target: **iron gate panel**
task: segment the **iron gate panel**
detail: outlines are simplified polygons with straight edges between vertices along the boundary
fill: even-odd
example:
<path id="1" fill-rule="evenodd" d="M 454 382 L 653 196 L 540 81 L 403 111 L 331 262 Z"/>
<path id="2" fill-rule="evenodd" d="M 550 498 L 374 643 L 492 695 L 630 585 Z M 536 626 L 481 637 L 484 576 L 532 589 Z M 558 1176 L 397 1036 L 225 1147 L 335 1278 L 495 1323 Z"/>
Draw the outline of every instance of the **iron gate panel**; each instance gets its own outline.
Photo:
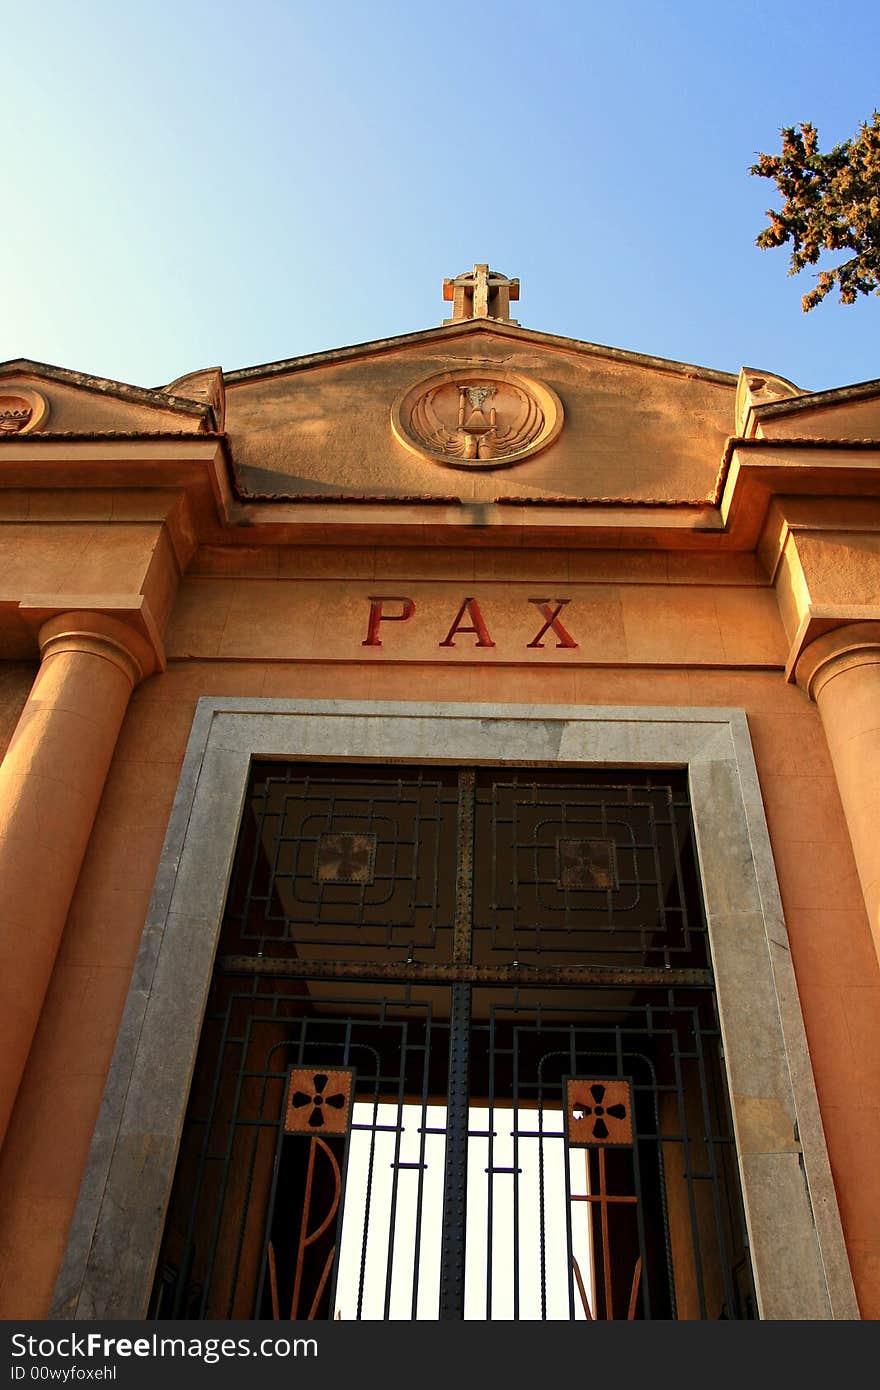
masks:
<path id="1" fill-rule="evenodd" d="M 474 990 L 471 1061 L 471 1103 L 488 1114 L 482 1162 L 470 1162 L 469 1239 L 475 1236 L 484 1259 L 469 1261 L 468 1315 L 487 1319 L 533 1317 L 737 1318 L 752 1315 L 743 1221 L 738 1199 L 735 1152 L 719 1057 L 719 1036 L 710 991 L 653 988 L 637 990 L 537 991 L 524 988 L 501 997 L 485 989 Z M 592 1112 L 572 1123 L 572 1109 Z M 503 1225 L 500 1241 L 493 1229 L 500 1217 Z"/>
<path id="2" fill-rule="evenodd" d="M 416 951 L 420 959 L 449 960 L 454 922 L 458 781 L 455 769 L 365 767 L 348 771 L 319 764 L 305 765 L 277 764 L 268 767 L 249 796 L 238 847 L 225 921 L 225 949 L 264 955 L 294 950 L 309 959 L 335 958 L 405 960 Z"/>
<path id="3" fill-rule="evenodd" d="M 376 1241 L 387 1246 L 381 1307 L 387 1317 L 393 1288 L 400 1285 L 399 1250 L 395 1256 L 395 1221 L 403 1184 L 409 1184 L 417 1241 L 426 1215 L 422 1196 L 428 1159 L 442 1171 L 442 1126 L 428 1124 L 430 1099 L 445 1092 L 448 1064 L 448 990 L 427 989 L 414 999 L 409 988 L 348 987 L 317 982 L 255 980 L 249 989 L 239 978 L 219 976 L 214 984 L 189 1109 L 159 1272 L 155 1309 L 157 1317 L 222 1318 L 273 1317 L 269 1244 L 272 1240 L 277 1284 L 293 1287 L 303 1236 L 318 1227 L 334 1199 L 325 1177 L 303 1222 L 309 1137 L 283 1136 L 284 1103 L 291 1067 L 319 1076 L 350 1068 L 355 1072 L 350 1143 L 366 1134 L 364 1219 L 359 1236 L 349 1230 L 345 1238 L 356 1246 L 356 1287 L 346 1317 L 360 1316 L 368 1263 L 376 1278 Z M 383 1148 L 382 1164 L 393 1165 L 390 1185 L 379 1184 L 389 1201 L 388 1224 L 377 1233 L 366 1222 L 377 1174 L 377 1148 Z M 298 1307 L 278 1306 L 278 1317 L 307 1316 L 324 1268 L 324 1262 L 301 1290 Z M 266 1214 L 282 1200 L 292 1215 L 284 1249 Z M 351 1215 L 344 1141 L 337 1156 L 344 1186 L 333 1228 L 341 1234 L 343 1209 Z M 339 1262 L 334 1262 L 315 1316 L 328 1316 L 335 1297 Z M 419 1261 L 409 1267 L 408 1316 L 419 1311 Z M 412 1140 L 415 1127 L 416 1157 L 401 1154 L 403 1139 Z M 283 1148 L 294 1150 L 293 1163 L 282 1165 Z M 380 1143 L 390 1135 L 391 1153 Z M 414 1106 L 419 1120 L 408 1122 Z"/>
<path id="4" fill-rule="evenodd" d="M 152 1305 L 158 1317 L 644 1318 L 753 1316 L 750 1274 L 684 774 L 672 772 L 579 773 L 563 770 L 263 764 L 253 768 Z"/>
<path id="5" fill-rule="evenodd" d="M 510 768 L 502 772 L 479 769 L 477 773 L 476 828 L 480 849 L 475 877 L 474 959 L 538 963 L 542 957 L 574 963 L 603 961 L 616 966 L 705 966 L 707 959 L 686 783 L 681 774 L 628 775 Z"/>

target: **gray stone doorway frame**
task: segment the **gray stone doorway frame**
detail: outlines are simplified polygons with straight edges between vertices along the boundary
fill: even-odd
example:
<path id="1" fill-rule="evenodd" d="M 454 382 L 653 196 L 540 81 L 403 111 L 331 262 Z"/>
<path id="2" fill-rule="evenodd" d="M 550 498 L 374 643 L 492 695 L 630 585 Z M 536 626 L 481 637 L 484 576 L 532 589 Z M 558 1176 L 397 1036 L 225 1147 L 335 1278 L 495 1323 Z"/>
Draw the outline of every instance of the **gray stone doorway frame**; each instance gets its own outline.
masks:
<path id="1" fill-rule="evenodd" d="M 52 1316 L 94 1319 L 143 1318 L 151 1290 L 252 758 L 542 766 L 687 769 L 759 1310 L 764 1319 L 858 1318 L 798 1000 L 772 856 L 745 713 L 737 709 L 545 707 L 407 703 L 309 702 L 203 697 L 198 705 L 108 1081 L 55 1294 Z"/>

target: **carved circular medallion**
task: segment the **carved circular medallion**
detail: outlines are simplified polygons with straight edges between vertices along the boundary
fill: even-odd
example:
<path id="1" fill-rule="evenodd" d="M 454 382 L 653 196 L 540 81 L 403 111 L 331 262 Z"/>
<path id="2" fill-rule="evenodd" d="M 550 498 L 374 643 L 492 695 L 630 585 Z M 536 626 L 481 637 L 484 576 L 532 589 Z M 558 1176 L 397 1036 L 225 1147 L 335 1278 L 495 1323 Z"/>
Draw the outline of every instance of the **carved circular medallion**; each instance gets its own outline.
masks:
<path id="1" fill-rule="evenodd" d="M 5 387 L 0 383 L 0 438 L 15 434 L 29 433 L 39 428 L 44 422 L 48 414 L 48 403 L 42 394 L 31 389 L 18 386 Z"/>
<path id="2" fill-rule="evenodd" d="M 471 369 L 439 373 L 419 381 L 399 395 L 392 408 L 391 418 L 394 435 L 407 450 L 454 468 L 488 470 L 507 467 L 527 459 L 554 441 L 563 426 L 562 402 L 551 388 L 517 373 L 493 367 L 484 372 Z"/>

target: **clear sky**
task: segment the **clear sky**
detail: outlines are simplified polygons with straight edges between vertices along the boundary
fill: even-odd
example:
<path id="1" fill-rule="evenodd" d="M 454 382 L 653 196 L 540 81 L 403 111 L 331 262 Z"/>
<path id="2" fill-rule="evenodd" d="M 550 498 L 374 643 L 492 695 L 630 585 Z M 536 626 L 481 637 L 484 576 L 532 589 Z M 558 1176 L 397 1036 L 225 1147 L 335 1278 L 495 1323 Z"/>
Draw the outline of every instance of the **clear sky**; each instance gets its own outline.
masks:
<path id="1" fill-rule="evenodd" d="M 880 8 L 876 1 L 714 4 L 575 0 L 448 0 L 440 5 L 398 0 L 238 0 L 79 0 L 1 1 L 4 17 L 0 359 L 24 356 L 151 387 L 209 364 L 231 369 L 429 327 L 445 317 L 440 282 L 482 260 L 522 280 L 517 316 L 528 327 L 736 372 L 743 364 L 776 372 L 811 390 L 880 377 L 880 299 L 845 307 L 830 298 L 807 316 L 799 308 L 808 277 L 786 278 L 788 250 L 758 251 L 753 242 L 777 196 L 774 184 L 747 175 L 756 152 L 778 147 L 780 126 L 812 119 L 824 147 L 850 137 L 880 102 Z"/>

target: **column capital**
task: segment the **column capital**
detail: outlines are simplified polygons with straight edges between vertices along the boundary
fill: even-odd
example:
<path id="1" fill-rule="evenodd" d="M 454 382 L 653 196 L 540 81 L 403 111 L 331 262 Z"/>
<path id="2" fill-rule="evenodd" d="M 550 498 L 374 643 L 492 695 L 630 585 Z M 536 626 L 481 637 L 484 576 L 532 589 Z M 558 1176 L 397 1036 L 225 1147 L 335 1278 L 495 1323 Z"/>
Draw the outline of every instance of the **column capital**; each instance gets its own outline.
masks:
<path id="1" fill-rule="evenodd" d="M 89 610 L 71 610 L 51 617 L 39 627 L 38 639 L 42 661 L 63 652 L 89 654 L 112 663 L 124 673 L 134 687 L 155 670 L 157 665 L 156 652 L 144 636 L 127 623 L 103 613 Z"/>
<path id="2" fill-rule="evenodd" d="M 816 700 L 824 687 L 834 676 L 859 666 L 880 664 L 880 621 L 846 622 L 817 637 L 804 648 L 793 667 L 796 683 L 812 700 Z"/>

